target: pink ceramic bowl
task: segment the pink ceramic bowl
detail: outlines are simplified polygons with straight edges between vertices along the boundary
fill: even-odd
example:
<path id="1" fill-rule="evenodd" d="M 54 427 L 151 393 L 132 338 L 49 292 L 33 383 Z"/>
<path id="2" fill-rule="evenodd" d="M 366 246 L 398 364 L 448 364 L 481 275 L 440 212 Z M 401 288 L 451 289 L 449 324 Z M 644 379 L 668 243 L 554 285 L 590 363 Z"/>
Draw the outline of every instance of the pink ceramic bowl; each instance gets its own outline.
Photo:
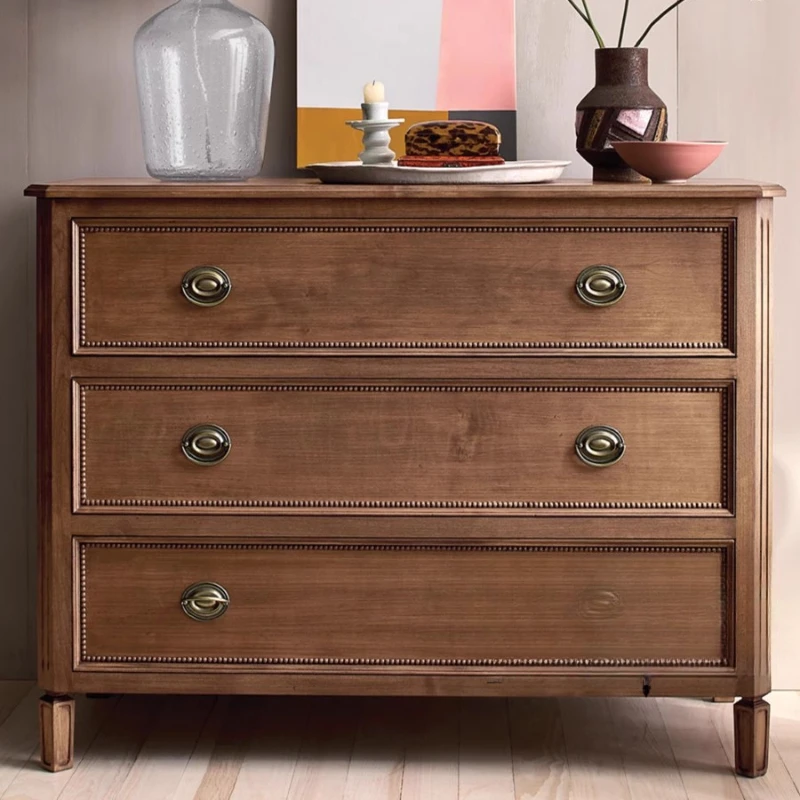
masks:
<path id="1" fill-rule="evenodd" d="M 627 164 L 642 175 L 658 183 L 683 183 L 708 168 L 719 156 L 727 145 L 727 142 L 693 142 L 668 141 L 664 142 L 616 142 L 612 145 Z"/>

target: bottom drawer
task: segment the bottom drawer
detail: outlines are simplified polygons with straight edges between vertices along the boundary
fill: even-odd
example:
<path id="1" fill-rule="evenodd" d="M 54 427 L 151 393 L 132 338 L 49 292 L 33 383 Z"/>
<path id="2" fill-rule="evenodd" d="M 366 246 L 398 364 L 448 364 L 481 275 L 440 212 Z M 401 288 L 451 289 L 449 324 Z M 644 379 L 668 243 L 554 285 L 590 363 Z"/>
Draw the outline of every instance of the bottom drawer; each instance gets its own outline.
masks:
<path id="1" fill-rule="evenodd" d="M 730 542 L 695 545 L 618 544 L 522 545 L 297 544 L 269 542 L 238 544 L 128 542 L 85 540 L 78 543 L 80 595 L 79 669 L 154 663 L 194 670 L 220 664 L 260 665 L 260 669 L 335 669 L 347 665 L 379 670 L 389 667 L 618 667 L 623 666 L 704 667 L 728 665 Z"/>

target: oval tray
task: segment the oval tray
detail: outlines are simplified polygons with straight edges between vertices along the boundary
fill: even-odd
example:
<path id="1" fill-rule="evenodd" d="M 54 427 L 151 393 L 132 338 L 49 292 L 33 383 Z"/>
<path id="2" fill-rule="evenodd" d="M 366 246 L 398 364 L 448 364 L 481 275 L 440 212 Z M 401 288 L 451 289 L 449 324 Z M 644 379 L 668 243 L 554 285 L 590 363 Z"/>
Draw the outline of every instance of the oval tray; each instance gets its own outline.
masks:
<path id="1" fill-rule="evenodd" d="M 334 162 L 313 164 L 308 166 L 322 182 L 337 184 L 380 184 L 384 185 L 433 184 L 457 185 L 462 184 L 527 184 L 551 182 L 557 180 L 571 161 L 517 161 L 499 165 L 459 168 L 430 168 L 364 165 L 359 162 Z"/>

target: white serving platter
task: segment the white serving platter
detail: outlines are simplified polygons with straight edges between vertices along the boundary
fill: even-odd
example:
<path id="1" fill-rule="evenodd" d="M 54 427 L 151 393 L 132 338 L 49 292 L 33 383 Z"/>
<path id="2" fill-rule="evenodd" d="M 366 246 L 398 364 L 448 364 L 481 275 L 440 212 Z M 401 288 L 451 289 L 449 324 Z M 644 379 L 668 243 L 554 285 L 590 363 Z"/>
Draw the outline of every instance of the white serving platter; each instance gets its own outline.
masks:
<path id="1" fill-rule="evenodd" d="M 333 162 L 312 164 L 308 166 L 323 183 L 337 184 L 418 185 L 505 184 L 530 184 L 556 181 L 571 162 L 567 161 L 516 161 L 499 165 L 457 168 L 438 168 L 364 165 L 359 162 Z"/>

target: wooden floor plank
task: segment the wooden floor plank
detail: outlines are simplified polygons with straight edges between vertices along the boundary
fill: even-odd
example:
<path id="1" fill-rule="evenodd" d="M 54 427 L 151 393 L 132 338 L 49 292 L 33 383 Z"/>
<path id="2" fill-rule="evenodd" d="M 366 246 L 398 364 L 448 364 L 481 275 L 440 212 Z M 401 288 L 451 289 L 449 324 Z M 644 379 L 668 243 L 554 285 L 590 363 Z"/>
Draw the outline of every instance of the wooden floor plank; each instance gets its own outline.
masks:
<path id="1" fill-rule="evenodd" d="M 38 690 L 24 685 L 0 687 L 0 714 L 23 690 L 28 692 L 0 725 L 0 787 L 2 800 L 343 800 L 621 800 L 800 800 L 796 782 L 800 766 L 800 695 L 773 696 L 773 746 L 769 773 L 762 779 L 736 778 L 733 772 L 733 732 L 730 706 L 687 700 L 493 699 L 421 698 L 417 699 L 285 698 L 162 698 L 129 696 L 120 701 L 77 698 L 76 769 L 52 775 L 38 766 Z"/>
<path id="2" fill-rule="evenodd" d="M 2 680 L 0 683 L 0 725 L 4 722 L 11 713 L 34 687 L 34 681 L 8 680 Z"/>
<path id="3" fill-rule="evenodd" d="M 258 704 L 251 738 L 230 800 L 262 800 L 266 798 L 277 798 L 284 800 L 289 792 L 309 714 L 309 700 L 301 697 L 255 698 Z"/>
<path id="4" fill-rule="evenodd" d="M 600 698 L 564 698 L 559 701 L 572 788 L 575 797 L 584 800 L 641 800 L 631 796 L 625 776 L 622 758 L 613 725 L 608 711 L 607 700 Z"/>
<path id="5" fill-rule="evenodd" d="M 800 787 L 800 694 L 793 692 L 776 692 L 767 697 L 772 706 L 771 717 L 771 735 L 773 752 L 778 752 L 786 768 L 796 787 Z"/>
<path id="6" fill-rule="evenodd" d="M 681 778 L 666 728 L 655 699 L 635 698 L 616 698 L 608 701 L 609 713 L 617 735 L 629 789 L 633 798 L 657 798 L 661 800 L 687 800 L 687 793 Z"/>
<path id="7" fill-rule="evenodd" d="M 353 698 L 338 698 L 317 698 L 312 702 L 306 732 L 302 743 L 287 800 L 342 800 L 344 792 L 361 711 L 361 703 Z"/>
<path id="8" fill-rule="evenodd" d="M 767 696 L 767 700 L 770 702 L 774 718 L 790 721 L 800 721 L 800 693 L 791 691 L 776 691 Z"/>
<path id="9" fill-rule="evenodd" d="M 689 800 L 742 800 L 742 794 L 709 713 L 714 705 L 700 700 L 660 699 L 658 703 Z M 720 710 L 730 712 L 730 705 L 720 705 Z"/>
<path id="10" fill-rule="evenodd" d="M 173 797 L 184 771 L 190 760 L 200 734 L 214 704 L 214 697 L 200 696 L 178 696 L 165 699 L 156 721 L 123 784 L 115 800 L 168 800 Z"/>
<path id="11" fill-rule="evenodd" d="M 459 782 L 459 702 L 457 698 L 411 698 L 406 701 L 408 705 L 407 741 L 402 786 L 402 800 L 458 800 Z"/>
<path id="12" fill-rule="evenodd" d="M 76 705 L 76 721 L 73 770 L 51 773 L 41 769 L 38 747 L 34 752 L 31 758 L 2 796 L 2 800 L 56 800 L 74 775 L 74 769 L 80 764 L 101 728 L 111 716 L 120 698 L 117 696 L 99 700 L 88 699 L 82 695 L 75 697 Z"/>
<path id="13" fill-rule="evenodd" d="M 59 800 L 110 800 L 116 797 L 125 781 L 153 724 L 164 701 L 160 697 L 128 695 L 122 698 L 108 718 L 80 764 L 76 767 Z"/>
<path id="14" fill-rule="evenodd" d="M 778 751 L 773 747 L 770 754 L 769 768 L 766 775 L 758 779 L 751 779 L 744 777 L 738 777 L 739 788 L 745 800 L 797 800 L 798 796 L 796 787 Z M 733 716 L 731 706 L 713 706 L 709 712 L 732 770 L 734 763 L 734 747 Z"/>
<path id="15" fill-rule="evenodd" d="M 507 703 L 504 699 L 486 698 L 462 698 L 460 706 L 459 762 L 459 800 L 514 800 L 515 794 L 514 789 Z"/>
<path id="16" fill-rule="evenodd" d="M 247 696 L 233 697 L 228 707 L 226 716 L 217 736 L 208 766 L 195 795 L 195 800 L 229 800 L 235 786 L 246 755 L 252 730 L 258 717 L 261 706 L 261 698 Z"/>
<path id="17" fill-rule="evenodd" d="M 406 724 L 404 709 L 406 702 L 403 698 L 370 698 L 363 701 L 360 723 L 355 740 L 344 792 L 344 800 L 400 800 L 403 778 Z"/>
<path id="18" fill-rule="evenodd" d="M 30 684 L 26 694 L 9 713 L 0 727 L 0 796 L 5 793 L 31 759 L 38 751 L 39 741 L 38 718 L 38 706 L 41 693 L 38 688 Z"/>
<path id="19" fill-rule="evenodd" d="M 513 774 L 516 800 L 567 800 L 571 795 L 571 784 L 566 754 L 559 703 L 556 698 L 511 698 L 508 705 L 511 739 Z"/>
<path id="20" fill-rule="evenodd" d="M 230 703 L 233 697 L 228 696 L 216 697 L 212 711 L 207 718 L 188 763 L 180 778 L 171 800 L 193 800 L 197 794 L 210 764 L 214 751 L 215 744 L 228 716 Z"/>

